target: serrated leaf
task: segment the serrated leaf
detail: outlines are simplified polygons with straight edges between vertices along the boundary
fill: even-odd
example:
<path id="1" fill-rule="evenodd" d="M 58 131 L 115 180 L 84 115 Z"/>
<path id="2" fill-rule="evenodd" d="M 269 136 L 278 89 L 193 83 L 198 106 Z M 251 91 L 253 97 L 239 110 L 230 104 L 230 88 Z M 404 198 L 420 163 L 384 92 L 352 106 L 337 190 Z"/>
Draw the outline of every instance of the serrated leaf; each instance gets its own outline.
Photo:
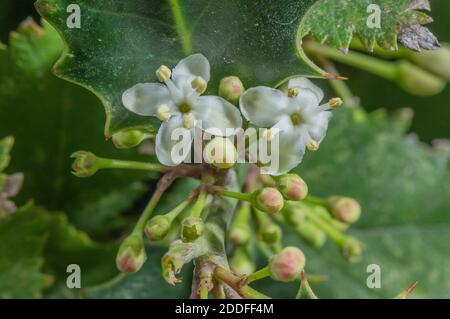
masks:
<path id="1" fill-rule="evenodd" d="M 363 209 L 362 219 L 351 227 L 350 233 L 361 239 L 365 246 L 363 258 L 359 263 L 350 264 L 341 257 L 335 245 L 330 242 L 323 249 L 315 250 L 300 244 L 307 257 L 307 271 L 327 275 L 329 280 L 315 288 L 320 297 L 328 298 L 391 298 L 413 282 L 420 281 L 412 297 L 431 298 L 448 298 L 450 287 L 448 280 L 450 259 L 450 179 L 448 154 L 434 151 L 403 135 L 406 127 L 402 118 L 387 118 L 380 112 L 368 115 L 361 109 L 338 111 L 332 122 L 330 131 L 317 153 L 307 157 L 297 170 L 308 183 L 311 193 L 325 197 L 336 194 L 354 197 L 360 202 Z M 381 289 L 369 289 L 365 283 L 369 274 L 366 269 L 371 263 L 381 266 Z M 274 292 L 277 297 L 293 298 L 297 285 L 285 286 L 264 282 L 262 288 Z M 289 233 L 285 243 L 299 245 L 298 237 Z"/>
<path id="2" fill-rule="evenodd" d="M 312 71 L 297 58 L 296 33 L 301 17 L 314 0 L 304 0 L 266 1 L 262 6 L 260 1 L 214 0 L 181 1 L 175 0 L 161 1 L 157 0 L 145 1 L 132 0 L 128 1 L 112 0 L 105 1 L 39 0 L 37 4 L 38 11 L 61 32 L 68 46 L 65 55 L 55 69 L 59 76 L 87 87 L 100 97 L 105 105 L 107 114 L 106 133 L 108 137 L 119 130 L 135 125 L 158 125 L 158 121 L 137 116 L 129 112 L 122 106 L 121 95 L 128 88 L 140 82 L 156 82 L 155 71 L 161 64 L 173 66 L 182 58 L 194 52 L 200 52 L 210 60 L 212 67 L 212 77 L 208 92 L 216 94 L 220 78 L 231 75 L 239 75 L 246 86 L 263 85 L 273 86 L 290 76 L 301 74 L 312 75 Z M 69 29 L 65 23 L 69 15 L 66 9 L 70 3 L 81 6 L 81 29 Z"/>
<path id="3" fill-rule="evenodd" d="M 39 204 L 53 210 L 64 210 L 70 215 L 83 211 L 101 207 L 102 196 L 116 191 L 150 176 L 146 172 L 104 171 L 89 179 L 80 179 L 72 175 L 70 154 L 80 149 L 92 150 L 105 157 L 127 158 L 150 160 L 138 155 L 136 151 L 118 151 L 109 143 L 105 142 L 103 135 L 103 127 L 104 115 L 101 109 L 101 103 L 89 92 L 75 85 L 59 79 L 50 73 L 50 69 L 63 50 L 63 43 L 56 31 L 46 22 L 42 28 L 28 19 L 17 31 L 12 33 L 9 46 L 0 46 L 0 136 L 11 135 L 15 137 L 15 147 L 12 153 L 15 160 L 10 165 L 11 171 L 19 171 L 25 173 L 25 184 L 17 200 L 23 203 L 32 198 Z M 119 214 L 121 206 L 108 206 L 110 216 Z M 131 203 L 136 197 L 127 196 L 126 202 Z"/>
<path id="4" fill-rule="evenodd" d="M 298 40 L 300 44 L 307 35 L 311 35 L 322 44 L 325 43 L 346 53 L 355 34 L 370 52 L 376 44 L 388 50 L 398 50 L 397 40 L 412 50 L 419 50 L 423 48 L 429 50 L 439 47 L 439 43 L 432 33 L 422 25 L 432 22 L 432 18 L 419 10 L 429 10 L 428 1 L 396 0 L 318 0 L 307 12 L 302 19 L 298 33 Z M 313 65 L 313 64 L 301 50 L 303 59 Z M 317 72 L 325 74 L 320 68 L 316 67 Z"/>

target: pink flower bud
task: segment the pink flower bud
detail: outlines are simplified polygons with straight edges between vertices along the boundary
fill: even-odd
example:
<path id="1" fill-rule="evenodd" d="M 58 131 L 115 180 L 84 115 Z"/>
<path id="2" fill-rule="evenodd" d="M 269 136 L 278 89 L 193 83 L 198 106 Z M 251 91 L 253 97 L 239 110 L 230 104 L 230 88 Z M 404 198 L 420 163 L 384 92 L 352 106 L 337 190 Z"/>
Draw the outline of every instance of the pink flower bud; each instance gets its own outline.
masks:
<path id="1" fill-rule="evenodd" d="M 279 281 L 286 282 L 292 281 L 299 278 L 302 270 L 304 269 L 305 263 L 305 257 L 302 251 L 295 247 L 286 247 L 278 254 L 272 257 L 269 262 L 269 269 L 272 279 Z"/>
<path id="2" fill-rule="evenodd" d="M 132 235 L 125 240 L 120 247 L 116 259 L 116 263 L 117 267 L 121 272 L 128 273 L 134 273 L 140 270 L 147 258 L 144 247 L 143 240 L 137 236 Z"/>
<path id="3" fill-rule="evenodd" d="M 282 195 L 276 188 L 268 187 L 257 191 L 253 193 L 253 199 L 252 203 L 254 207 L 264 212 L 274 215 L 282 209 L 284 205 L 284 200 Z"/>
<path id="4" fill-rule="evenodd" d="M 302 178 L 295 174 L 287 174 L 278 179 L 277 186 L 278 189 L 286 200 L 297 201 L 303 200 L 307 196 L 308 192 L 308 186 Z"/>
<path id="5" fill-rule="evenodd" d="M 345 197 L 333 196 L 328 199 L 328 207 L 331 214 L 334 218 L 344 223 L 348 224 L 352 224 L 356 222 L 360 218 L 361 212 L 361 208 L 358 202 L 351 198 Z"/>

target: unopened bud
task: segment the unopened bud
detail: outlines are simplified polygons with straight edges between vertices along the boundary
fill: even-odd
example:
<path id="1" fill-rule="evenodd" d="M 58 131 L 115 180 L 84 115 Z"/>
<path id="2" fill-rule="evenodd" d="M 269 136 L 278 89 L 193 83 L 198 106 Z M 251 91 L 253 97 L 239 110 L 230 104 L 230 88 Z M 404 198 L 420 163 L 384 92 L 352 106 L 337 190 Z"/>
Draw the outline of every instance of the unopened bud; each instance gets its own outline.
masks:
<path id="1" fill-rule="evenodd" d="M 197 217 L 187 217 L 187 218 L 183 220 L 182 225 L 181 236 L 182 234 L 182 240 L 185 242 L 189 242 L 194 241 L 199 238 L 202 234 L 204 229 L 204 223 L 202 219 Z"/>
<path id="2" fill-rule="evenodd" d="M 271 215 L 275 215 L 283 208 L 284 204 L 284 200 L 282 194 L 275 188 L 267 187 L 254 192 L 252 196 L 252 205 L 257 209 L 267 213 Z"/>
<path id="3" fill-rule="evenodd" d="M 269 269 L 272 279 L 279 281 L 286 282 L 292 281 L 298 279 L 305 265 L 305 257 L 302 251 L 295 247 L 286 247 L 278 254 L 272 257 L 269 262 Z"/>
<path id="4" fill-rule="evenodd" d="M 268 223 L 268 224 L 262 226 L 260 230 L 260 234 L 262 241 L 269 245 L 277 243 L 281 241 L 282 237 L 282 232 L 281 227 L 276 224 L 272 223 Z"/>
<path id="5" fill-rule="evenodd" d="M 134 273 L 140 270 L 147 258 L 145 251 L 143 240 L 141 237 L 132 235 L 122 243 L 119 249 L 116 259 L 116 263 L 117 267 L 121 272 L 128 273 Z"/>
<path id="6" fill-rule="evenodd" d="M 248 252 L 245 248 L 237 248 L 234 253 L 230 260 L 230 266 L 233 272 L 239 275 L 249 275 L 253 273 L 255 271 L 256 267 L 250 256 Z"/>
<path id="7" fill-rule="evenodd" d="M 237 225 L 236 225 L 230 229 L 229 234 L 229 238 L 231 242 L 235 245 L 243 245 L 247 243 L 250 239 L 250 230 L 248 227 Z"/>
<path id="8" fill-rule="evenodd" d="M 352 198 L 336 196 L 332 196 L 327 200 L 327 204 L 330 212 L 333 217 L 339 221 L 348 224 L 352 224 L 356 222 L 360 218 L 361 214 L 361 208 L 358 202 Z"/>
<path id="9" fill-rule="evenodd" d="M 166 237 L 170 230 L 171 226 L 171 220 L 167 216 L 161 215 L 160 215 L 153 217 L 151 220 L 147 222 L 145 229 L 145 233 L 148 239 L 152 241 L 158 241 L 162 240 Z"/>
<path id="10" fill-rule="evenodd" d="M 229 138 L 222 137 L 214 137 L 206 146 L 204 152 L 204 156 L 207 162 L 219 168 L 226 169 L 233 167 L 237 160 L 237 151 L 234 145 Z"/>
<path id="11" fill-rule="evenodd" d="M 93 153 L 84 151 L 79 151 L 72 154 L 71 158 L 75 159 L 72 165 L 73 174 L 79 177 L 89 177 L 93 175 L 98 171 L 99 167 L 99 160 Z"/>
<path id="12" fill-rule="evenodd" d="M 434 75 L 406 61 L 398 62 L 396 78 L 396 83 L 406 91 L 412 94 L 420 96 L 429 96 L 439 94 L 446 87 L 446 82 Z"/>
<path id="13" fill-rule="evenodd" d="M 360 257 L 362 254 L 362 246 L 361 242 L 356 239 L 352 237 L 348 237 L 342 245 L 341 247 L 341 251 L 344 258 L 351 262 L 358 261 Z"/>
<path id="14" fill-rule="evenodd" d="M 241 97 L 245 90 L 243 84 L 239 78 L 235 76 L 228 76 L 230 77 L 223 78 L 220 83 L 219 88 L 219 96 L 232 103 L 235 104 L 237 103 L 240 97 Z"/>
<path id="15" fill-rule="evenodd" d="M 304 222 L 306 218 L 306 214 L 305 209 L 309 209 L 306 206 L 300 203 L 286 202 L 283 209 L 282 210 L 282 214 L 285 221 L 292 226 L 296 226 Z"/>
<path id="16" fill-rule="evenodd" d="M 308 186 L 302 178 L 295 174 L 287 174 L 278 179 L 277 184 L 278 189 L 286 200 L 297 201 L 303 200 L 307 196 L 308 192 Z"/>
<path id="17" fill-rule="evenodd" d="M 137 146 L 141 144 L 142 141 L 149 137 L 149 133 L 147 133 L 141 130 L 137 129 L 130 129 L 128 130 L 123 130 L 117 133 L 116 133 L 112 136 L 112 140 L 116 148 L 121 149 L 129 149 Z"/>
<path id="18" fill-rule="evenodd" d="M 442 44 L 440 49 L 434 50 L 423 50 L 417 53 L 413 52 L 409 54 L 410 59 L 417 65 L 426 70 L 440 77 L 445 80 L 450 81 L 450 44 Z"/>
<path id="19" fill-rule="evenodd" d="M 157 69 L 156 74 L 157 77 L 160 82 L 163 82 L 169 79 L 170 78 L 172 73 L 170 69 L 166 66 L 164 65 L 162 65 Z"/>
<path id="20" fill-rule="evenodd" d="M 325 243 L 327 238 L 325 233 L 320 229 L 318 228 L 312 223 L 308 221 L 305 221 L 300 224 L 296 226 L 295 230 L 298 235 L 305 241 L 310 245 L 315 248 L 319 248 L 323 246 Z"/>

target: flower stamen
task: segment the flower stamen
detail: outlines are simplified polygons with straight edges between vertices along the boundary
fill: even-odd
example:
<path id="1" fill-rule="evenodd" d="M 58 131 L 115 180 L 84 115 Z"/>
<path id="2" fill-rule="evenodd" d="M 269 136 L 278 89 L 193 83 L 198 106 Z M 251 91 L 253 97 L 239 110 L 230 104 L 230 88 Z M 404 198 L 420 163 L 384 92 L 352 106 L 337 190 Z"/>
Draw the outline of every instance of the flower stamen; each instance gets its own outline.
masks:
<path id="1" fill-rule="evenodd" d="M 160 120 L 163 121 L 167 121 L 170 119 L 171 115 L 169 106 L 167 104 L 163 104 L 159 106 L 156 113 L 156 117 Z"/>
<path id="2" fill-rule="evenodd" d="M 299 89 L 295 87 L 291 88 L 289 88 L 288 93 L 288 97 L 292 98 L 293 97 L 297 97 L 299 94 Z"/>
<path id="3" fill-rule="evenodd" d="M 197 122 L 197 121 L 192 113 L 185 113 L 187 114 L 183 114 L 183 119 L 182 117 L 183 123 L 183 127 L 187 129 L 191 129 L 195 127 Z"/>
<path id="4" fill-rule="evenodd" d="M 170 79 L 172 73 L 170 69 L 166 66 L 164 65 L 162 65 L 157 69 L 156 74 L 157 77 L 160 82 L 164 82 L 169 79 Z"/>
<path id="5" fill-rule="evenodd" d="M 312 139 L 307 143 L 307 147 L 309 151 L 314 152 L 318 150 L 319 148 L 319 143 L 316 141 Z"/>
<path id="6" fill-rule="evenodd" d="M 328 103 L 331 109 L 336 109 L 340 107 L 343 103 L 343 100 L 341 98 L 337 97 L 335 98 L 330 99 Z"/>
<path id="7" fill-rule="evenodd" d="M 273 133 L 272 129 L 264 129 L 264 131 L 262 133 L 262 138 L 266 140 L 267 141 L 272 141 L 273 137 L 274 137 L 274 133 Z"/>
<path id="8" fill-rule="evenodd" d="M 207 87 L 207 82 L 200 76 L 198 76 L 194 78 L 194 79 L 191 83 L 192 88 L 199 94 L 201 95 L 202 94 L 206 91 Z"/>
<path id="9" fill-rule="evenodd" d="M 292 122 L 294 126 L 297 126 L 303 123 L 304 121 L 303 117 L 300 114 L 296 113 L 292 113 L 290 117 Z"/>

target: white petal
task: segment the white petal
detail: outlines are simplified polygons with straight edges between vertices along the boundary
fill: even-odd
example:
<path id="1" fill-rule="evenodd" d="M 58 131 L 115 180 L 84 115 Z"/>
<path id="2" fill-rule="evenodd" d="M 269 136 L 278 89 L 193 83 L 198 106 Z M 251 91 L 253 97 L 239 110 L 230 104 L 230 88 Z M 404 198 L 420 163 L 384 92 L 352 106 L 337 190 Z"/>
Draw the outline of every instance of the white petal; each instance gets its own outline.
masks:
<path id="1" fill-rule="evenodd" d="M 201 54 L 193 54 L 182 60 L 181 60 L 173 70 L 172 75 L 172 79 L 177 87 L 185 91 L 190 86 L 193 79 L 198 76 L 202 77 L 208 83 L 210 79 L 210 66 L 209 62 L 206 57 Z"/>
<path id="2" fill-rule="evenodd" d="M 140 83 L 125 91 L 122 96 L 122 103 L 128 110 L 137 114 L 145 116 L 154 116 L 156 113 L 159 106 L 166 104 L 171 110 L 175 110 L 175 106 L 167 87 L 161 84 L 153 83 Z"/>
<path id="3" fill-rule="evenodd" d="M 324 138 L 325 138 L 328 127 L 329 122 L 332 116 L 332 113 L 328 111 L 324 111 L 326 112 L 321 112 L 312 118 L 312 121 L 307 122 L 307 129 L 310 135 L 313 139 L 319 143 L 321 143 Z"/>
<path id="4" fill-rule="evenodd" d="M 201 120 L 201 128 L 210 134 L 224 136 L 228 136 L 233 134 L 234 129 L 242 127 L 242 118 L 238 108 L 222 98 L 215 96 L 203 96 L 198 98 L 192 106 L 192 112 L 197 120 Z"/>
<path id="5" fill-rule="evenodd" d="M 304 140 L 297 132 L 292 131 L 289 133 L 285 132 L 281 132 L 278 139 L 279 143 L 279 147 L 275 147 L 273 152 L 271 154 L 272 161 L 271 164 L 262 168 L 264 173 L 277 176 L 282 175 L 287 173 L 299 165 L 301 162 L 305 153 L 306 148 L 306 144 Z"/>
<path id="6" fill-rule="evenodd" d="M 155 150 L 159 162 L 167 166 L 176 166 L 183 162 L 190 153 L 193 137 L 192 131 L 185 129 L 182 125 L 182 117 L 178 115 L 173 117 L 168 121 L 162 123 L 156 137 L 156 145 Z M 181 152 L 184 147 L 185 152 Z"/>
<path id="7" fill-rule="evenodd" d="M 315 95 L 312 91 L 305 89 L 300 91 L 298 96 L 294 97 L 289 100 L 289 112 L 296 112 L 300 113 L 303 117 L 307 118 L 311 116 L 315 115 L 314 109 L 318 106 L 317 99 Z"/>
<path id="8" fill-rule="evenodd" d="M 241 111 L 245 118 L 259 127 L 264 127 L 268 128 L 273 126 L 279 121 L 281 116 L 286 114 L 289 100 L 287 96 L 281 91 L 267 87 L 260 86 L 248 90 L 240 97 L 240 105 Z"/>
<path id="9" fill-rule="evenodd" d="M 315 85 L 308 79 L 299 77 L 300 78 L 294 78 L 289 81 L 288 86 L 290 88 L 298 88 L 300 94 L 302 93 L 302 89 L 307 89 L 314 93 L 314 96 L 315 94 L 317 100 L 316 104 L 318 104 L 322 101 L 324 97 L 324 93 L 323 92 L 319 87 Z"/>

